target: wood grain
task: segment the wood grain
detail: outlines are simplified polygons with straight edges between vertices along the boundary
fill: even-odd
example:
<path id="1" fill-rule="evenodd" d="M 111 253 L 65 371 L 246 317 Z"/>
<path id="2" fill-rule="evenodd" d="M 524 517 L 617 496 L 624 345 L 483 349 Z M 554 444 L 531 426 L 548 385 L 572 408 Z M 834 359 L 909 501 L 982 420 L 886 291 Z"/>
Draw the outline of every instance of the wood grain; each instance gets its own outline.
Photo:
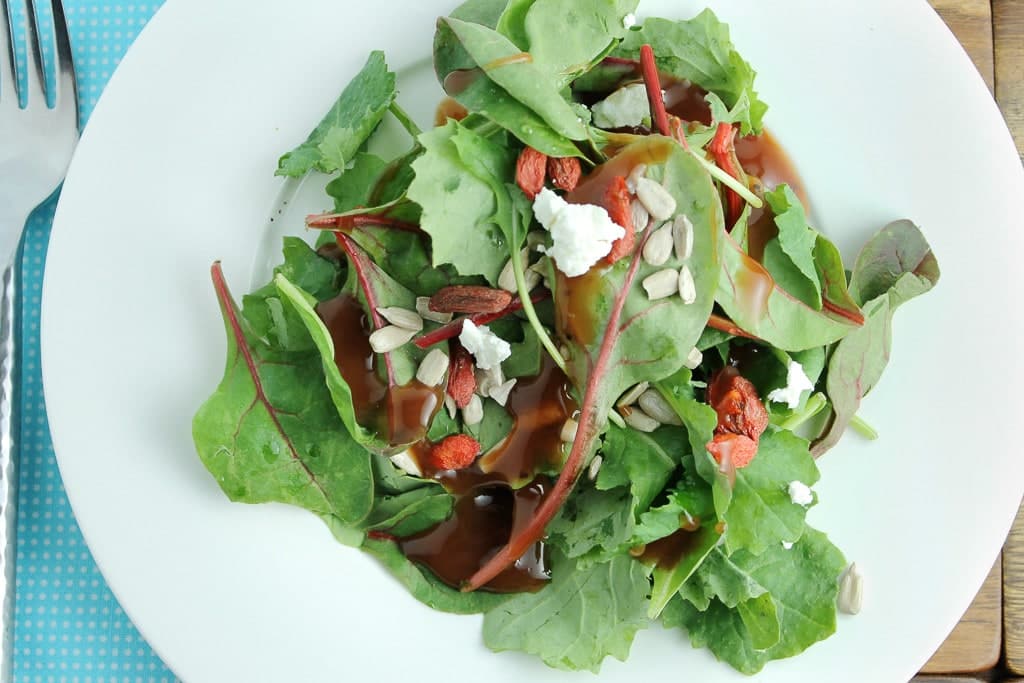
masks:
<path id="1" fill-rule="evenodd" d="M 970 56 L 991 91 L 994 90 L 995 77 L 993 39 L 993 18 L 991 0 L 929 0 L 931 4 L 945 21 Z M 1019 0 L 1009 0 L 1013 3 L 1020 4 Z"/>
<path id="2" fill-rule="evenodd" d="M 1015 140 L 1018 152 L 1024 156 L 1024 3 L 1020 0 L 992 0 L 994 28 L 995 91 L 997 100 Z"/>
<path id="3" fill-rule="evenodd" d="M 1024 674 L 1024 507 L 1021 508 L 1003 550 L 1004 582 L 1004 624 L 1007 668 L 1018 674 Z"/>
<path id="4" fill-rule="evenodd" d="M 1002 558 L 996 562 L 972 604 L 947 639 L 923 668 L 922 673 L 934 674 L 941 673 L 962 673 L 979 672 L 996 666 L 1000 656 L 1002 640 Z"/>
<path id="5" fill-rule="evenodd" d="M 987 680 L 982 678 L 948 677 L 950 676 L 915 676 L 911 681 L 911 683 L 978 683 Z"/>

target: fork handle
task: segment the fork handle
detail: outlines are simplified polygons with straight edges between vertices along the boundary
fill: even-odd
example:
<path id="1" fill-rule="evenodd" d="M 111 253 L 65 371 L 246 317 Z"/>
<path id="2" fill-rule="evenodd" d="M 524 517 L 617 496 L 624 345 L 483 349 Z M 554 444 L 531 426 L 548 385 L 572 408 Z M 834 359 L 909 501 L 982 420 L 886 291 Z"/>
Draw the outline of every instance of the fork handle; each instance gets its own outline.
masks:
<path id="1" fill-rule="evenodd" d="M 20 420 L 18 394 L 20 390 L 20 365 L 18 357 L 19 325 L 19 276 L 16 256 L 3 272 L 0 296 L 0 574 L 2 578 L 2 644 L 0 648 L 0 683 L 13 680 L 14 626 L 15 571 L 18 483 L 18 464 L 17 449 L 19 442 Z"/>

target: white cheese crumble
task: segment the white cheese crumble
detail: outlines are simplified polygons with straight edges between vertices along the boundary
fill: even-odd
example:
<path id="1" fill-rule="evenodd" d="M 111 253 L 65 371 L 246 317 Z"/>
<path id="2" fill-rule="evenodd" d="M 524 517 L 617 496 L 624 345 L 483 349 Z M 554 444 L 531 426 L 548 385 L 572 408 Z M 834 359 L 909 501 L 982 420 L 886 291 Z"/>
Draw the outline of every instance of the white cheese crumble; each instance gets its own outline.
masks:
<path id="1" fill-rule="evenodd" d="M 814 499 L 812 490 L 805 484 L 797 480 L 789 482 L 788 489 L 788 494 L 792 503 L 798 505 L 807 506 L 813 503 Z"/>
<path id="2" fill-rule="evenodd" d="M 625 230 L 613 222 L 604 208 L 589 204 L 570 204 L 549 189 L 543 188 L 533 202 L 534 215 L 544 228 L 550 232 L 553 244 L 544 252 L 553 259 L 561 272 L 570 277 L 582 276 L 596 263 L 610 252 L 613 242 L 625 236 Z"/>
<path id="3" fill-rule="evenodd" d="M 465 349 L 474 355 L 477 367 L 484 370 L 489 370 L 498 365 L 512 354 L 510 344 L 496 335 L 485 325 L 477 326 L 467 318 L 463 324 L 462 330 L 459 336 L 459 341 Z"/>
<path id="4" fill-rule="evenodd" d="M 615 91 L 605 99 L 592 106 L 593 124 L 601 128 L 611 128 L 634 127 L 642 125 L 644 119 L 650 117 L 650 108 L 644 84 L 637 83 L 628 85 Z"/>
<path id="5" fill-rule="evenodd" d="M 784 550 L 789 550 L 793 548 L 794 543 L 786 541 L 782 541 L 781 543 Z"/>
<path id="6" fill-rule="evenodd" d="M 628 30 L 633 27 L 637 23 L 636 16 L 632 13 L 627 13 L 623 18 L 622 23 L 624 28 Z"/>
<path id="7" fill-rule="evenodd" d="M 778 403 L 786 403 L 791 410 L 799 407 L 802 391 L 811 390 L 815 387 L 803 370 L 801 364 L 795 361 L 790 361 L 787 372 L 787 387 L 773 390 L 767 395 L 770 401 Z"/>

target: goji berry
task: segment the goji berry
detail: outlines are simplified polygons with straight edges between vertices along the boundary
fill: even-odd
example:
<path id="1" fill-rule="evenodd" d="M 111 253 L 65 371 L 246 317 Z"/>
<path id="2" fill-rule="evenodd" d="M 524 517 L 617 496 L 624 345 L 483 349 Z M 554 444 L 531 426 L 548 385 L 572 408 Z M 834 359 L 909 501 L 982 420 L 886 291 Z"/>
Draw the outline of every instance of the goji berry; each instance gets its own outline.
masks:
<path id="1" fill-rule="evenodd" d="M 525 147 L 519 155 L 516 167 L 516 183 L 531 202 L 544 186 L 548 157 L 541 152 L 531 147 Z"/>
<path id="2" fill-rule="evenodd" d="M 624 256 L 631 252 L 635 243 L 635 231 L 632 220 L 631 197 L 624 176 L 615 176 L 605 190 L 602 203 L 612 221 L 622 227 L 625 231 L 625 235 L 614 242 L 609 253 L 604 259 L 609 263 L 614 263 Z"/>
<path id="3" fill-rule="evenodd" d="M 433 446 L 430 452 L 430 465 L 435 469 L 440 471 L 447 470 L 459 470 L 471 466 L 481 451 L 481 445 L 476 439 L 464 434 L 450 435 Z"/>
<path id="4" fill-rule="evenodd" d="M 713 441 L 709 442 L 706 447 L 718 464 L 726 468 L 731 467 L 738 469 L 745 467 L 753 460 L 757 453 L 758 447 L 758 442 L 742 434 L 728 433 L 719 433 L 714 436 Z"/>
<path id="5" fill-rule="evenodd" d="M 472 355 L 457 341 L 453 341 L 450 346 L 450 361 L 448 382 L 446 391 L 453 400 L 458 408 L 464 408 L 470 401 L 476 389 L 475 369 Z"/>
<path id="6" fill-rule="evenodd" d="M 768 414 L 752 382 L 741 376 L 735 367 L 726 367 L 713 376 L 707 389 L 707 401 L 718 415 L 717 433 L 731 433 L 744 435 L 756 442 L 768 425 Z"/>
<path id="7" fill-rule="evenodd" d="M 547 160 L 547 172 L 553 183 L 556 187 L 565 191 L 570 192 L 576 188 L 582 175 L 582 170 L 579 158 L 571 157 L 558 158 L 552 157 Z"/>

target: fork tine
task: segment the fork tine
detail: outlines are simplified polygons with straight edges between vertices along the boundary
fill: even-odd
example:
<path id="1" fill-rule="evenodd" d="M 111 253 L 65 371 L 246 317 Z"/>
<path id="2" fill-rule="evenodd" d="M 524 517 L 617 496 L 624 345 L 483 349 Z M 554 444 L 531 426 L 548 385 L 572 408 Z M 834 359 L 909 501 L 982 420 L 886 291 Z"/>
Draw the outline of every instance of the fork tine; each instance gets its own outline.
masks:
<path id="1" fill-rule="evenodd" d="M 30 57 L 27 71 L 27 89 L 26 106 L 35 106 L 35 102 L 40 102 L 43 106 L 47 106 L 45 91 L 45 74 L 40 46 L 40 40 L 35 8 L 34 0 L 25 0 L 27 22 L 26 35 L 28 46 L 28 52 Z"/>
<path id="2" fill-rule="evenodd" d="M 0 102 L 12 102 L 14 106 L 18 106 L 18 87 L 15 73 L 13 33 L 10 14 L 7 0 L 0 0 L 0 41 Z"/>
<path id="3" fill-rule="evenodd" d="M 69 98 L 74 107 L 75 118 L 76 124 L 78 119 L 77 88 L 73 58 L 68 31 L 67 23 L 61 0 L 51 0 L 52 13 L 55 38 L 56 55 L 55 106 L 59 108 L 67 107 Z"/>

